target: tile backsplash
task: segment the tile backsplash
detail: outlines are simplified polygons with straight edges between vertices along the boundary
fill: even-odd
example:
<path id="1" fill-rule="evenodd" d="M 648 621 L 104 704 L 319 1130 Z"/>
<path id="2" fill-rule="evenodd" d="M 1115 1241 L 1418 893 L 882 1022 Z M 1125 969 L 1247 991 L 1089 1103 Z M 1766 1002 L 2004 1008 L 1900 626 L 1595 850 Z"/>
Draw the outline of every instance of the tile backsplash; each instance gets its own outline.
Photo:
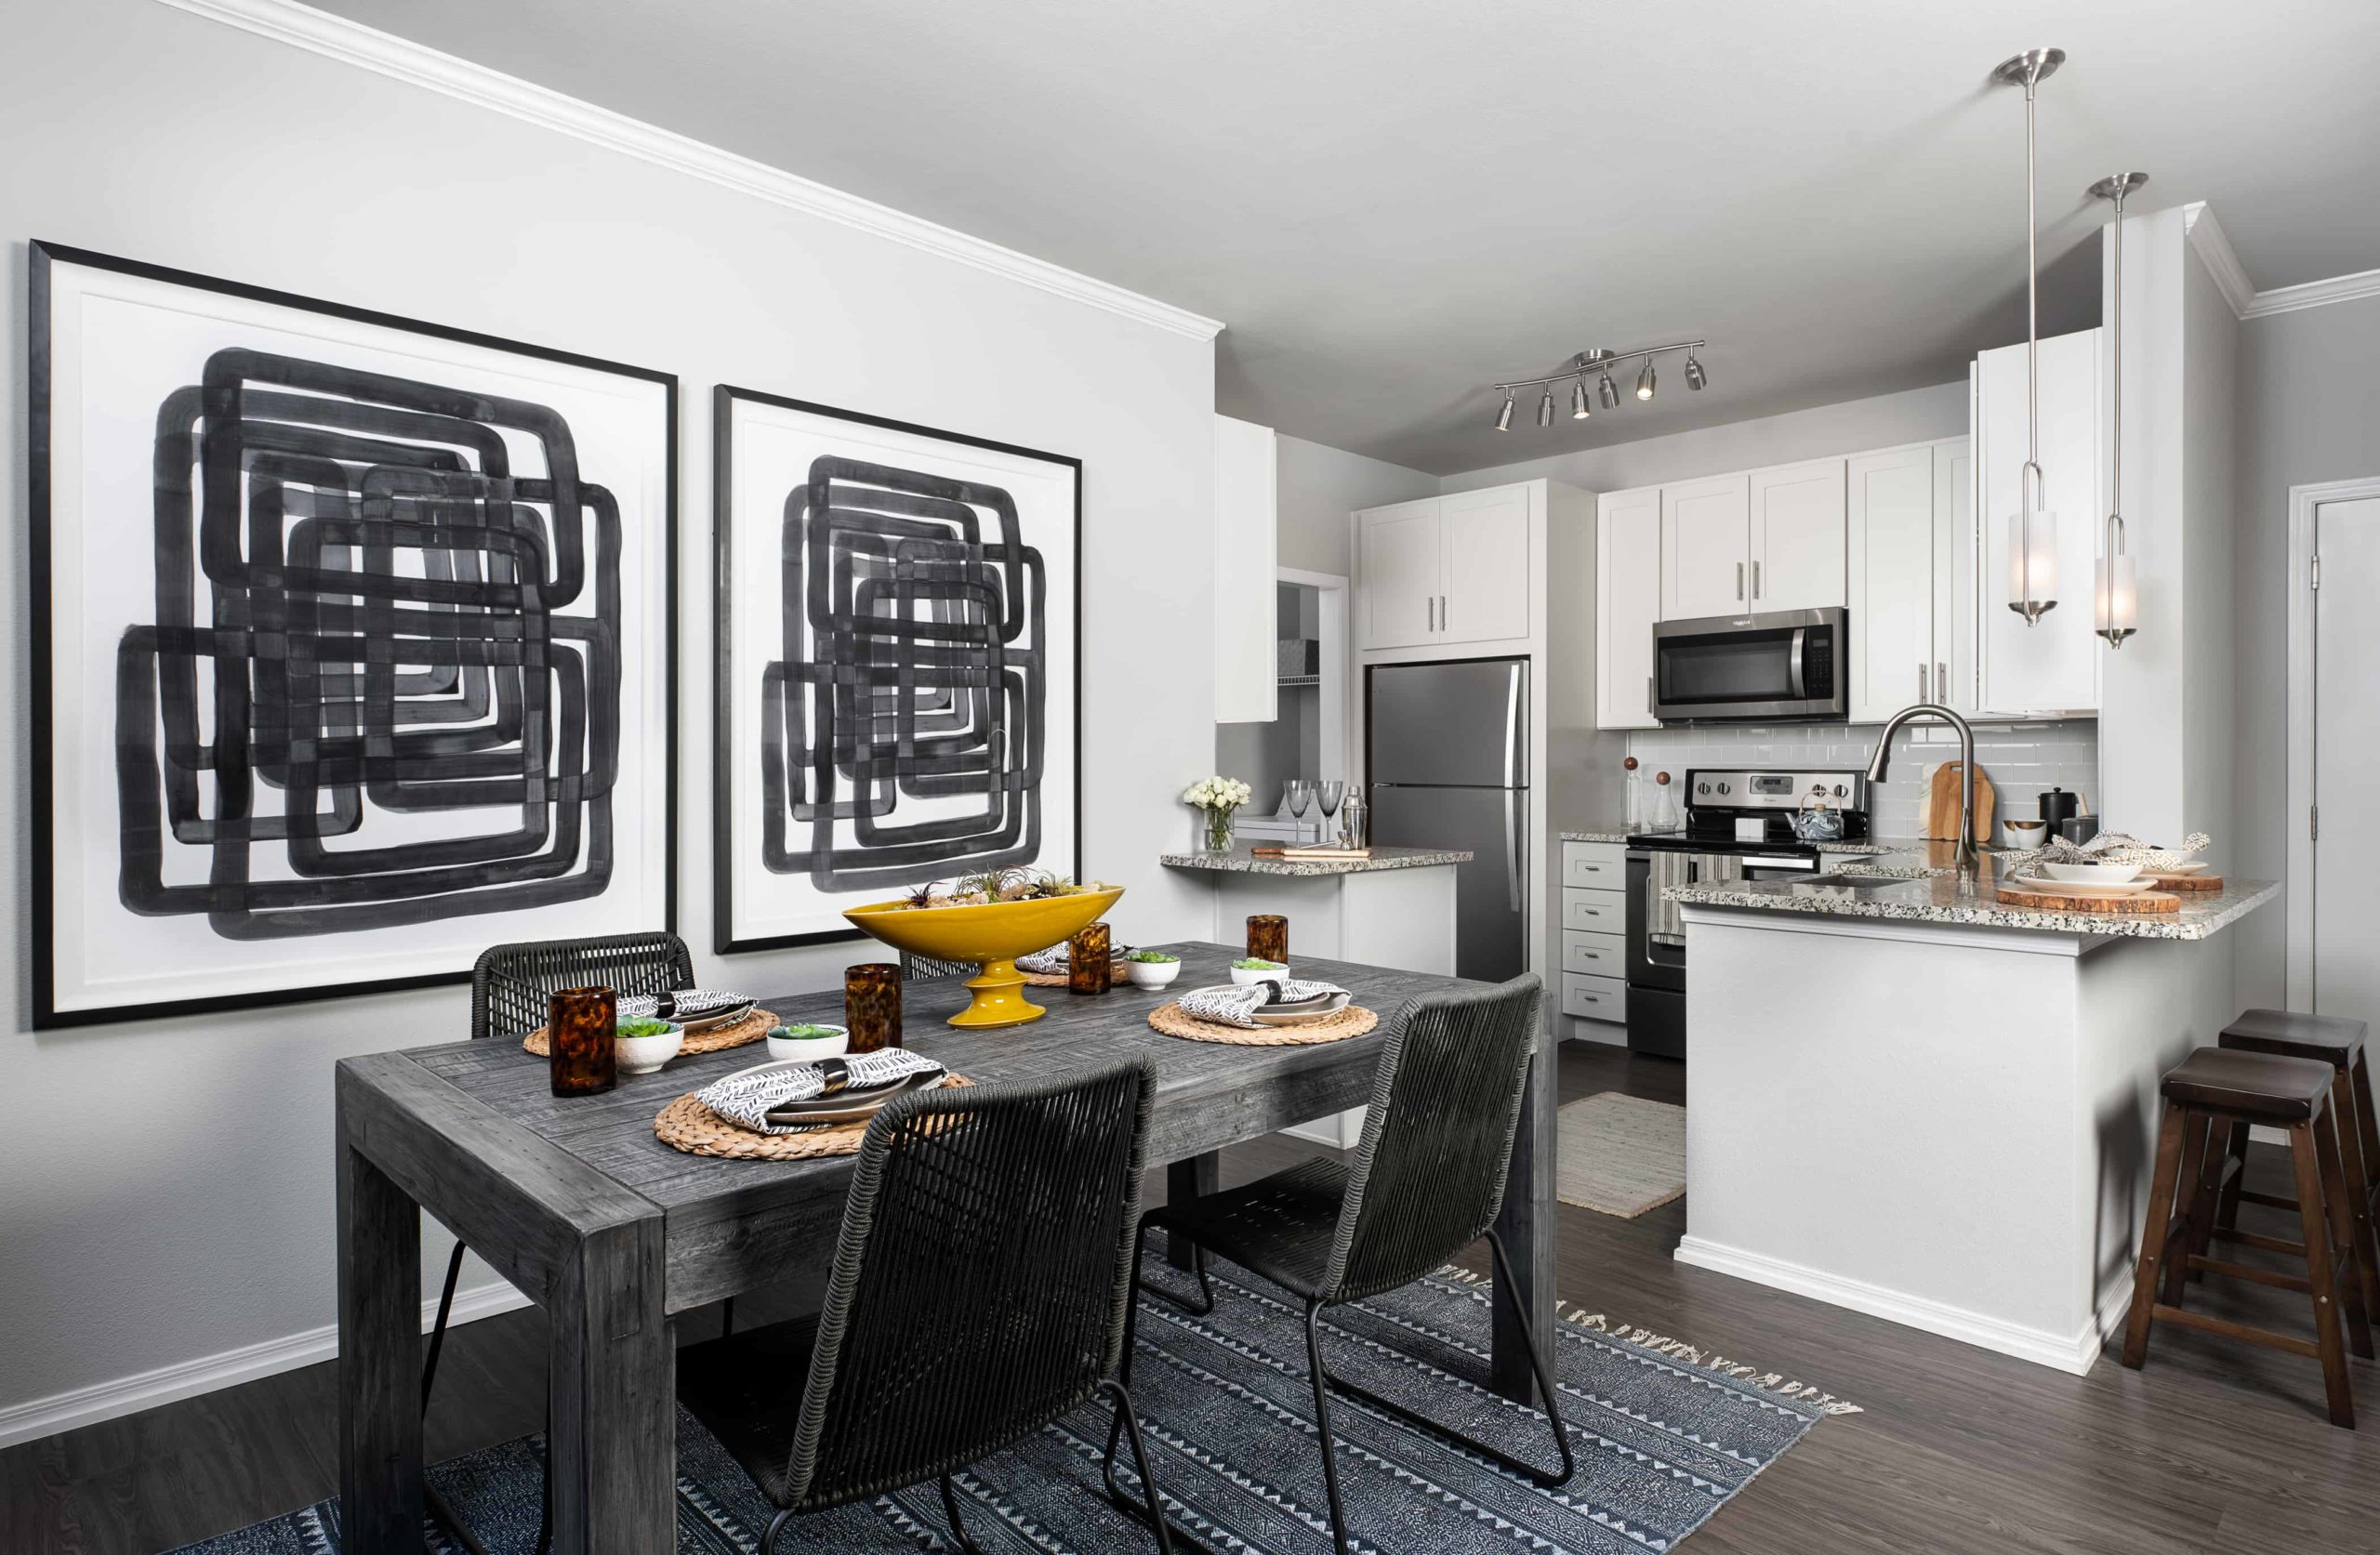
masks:
<path id="1" fill-rule="evenodd" d="M 1772 727 L 1662 729 L 1631 732 L 1627 745 L 1645 771 L 1668 771 L 1680 782 L 1691 768 L 1791 769 L 1864 769 L 1871 754 L 1881 725 L 1782 725 Z M 1999 819 L 2037 814 L 2036 794 L 2056 786 L 2080 793 L 2091 813 L 2097 811 L 2098 735 L 2095 718 L 2037 724 L 1978 726 L 1974 730 L 1977 766 L 1997 789 Z M 1896 737 L 1890 775 L 1870 795 L 1874 830 L 1879 837 L 1906 837 L 1919 835 L 1926 768 L 1958 758 L 1957 731 L 1943 726 L 1909 726 Z"/>

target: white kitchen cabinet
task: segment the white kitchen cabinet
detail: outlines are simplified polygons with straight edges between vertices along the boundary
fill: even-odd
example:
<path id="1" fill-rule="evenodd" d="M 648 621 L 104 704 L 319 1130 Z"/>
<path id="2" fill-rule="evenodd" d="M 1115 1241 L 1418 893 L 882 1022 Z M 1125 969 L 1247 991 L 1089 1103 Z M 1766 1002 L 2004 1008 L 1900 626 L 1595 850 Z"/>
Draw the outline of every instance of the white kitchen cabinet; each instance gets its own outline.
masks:
<path id="1" fill-rule="evenodd" d="M 1750 608 L 1750 476 L 1738 474 L 1662 486 L 1660 490 L 1661 619 L 1677 620 L 1743 613 Z"/>
<path id="2" fill-rule="evenodd" d="M 1653 628 L 1662 616 L 1661 489 L 1652 487 L 1604 494 L 1598 501 L 1596 634 L 1596 727 L 1608 730 L 1659 727 L 1652 714 Z"/>
<path id="3" fill-rule="evenodd" d="M 1490 488 L 1355 513 L 1357 649 L 1515 641 L 1529 637 L 1533 581 L 1530 556 L 1531 487 L 1526 484 Z"/>
<path id="4" fill-rule="evenodd" d="M 1753 612 L 1767 612 L 1839 607 L 1845 603 L 1845 460 L 1833 458 L 1752 472 L 1749 479 L 1749 605 Z"/>
<path id="5" fill-rule="evenodd" d="M 1277 626 L 1276 591 L 1269 582 L 1275 573 L 1277 551 L 1276 445 L 1273 428 L 1225 416 L 1214 416 L 1213 465 L 1216 559 L 1214 679 L 1214 718 L 1216 722 L 1270 722 L 1276 718 Z"/>
<path id="6" fill-rule="evenodd" d="M 1912 701 L 1947 701 L 1956 708 L 1972 701 L 1956 689 L 1956 666 L 1967 658 L 1957 643 L 1960 617 L 1952 603 L 1957 576 L 1958 483 L 1969 466 L 1964 439 L 1881 451 L 1850 457 L 1846 469 L 1848 603 L 1853 616 L 1848 717 L 1852 723 L 1880 722 Z"/>
<path id="7" fill-rule="evenodd" d="M 1931 688 L 1935 700 L 1964 714 L 1976 711 L 1975 677 L 1973 519 L 1974 488 L 1972 445 L 1967 438 L 1937 442 L 1933 447 L 1935 484 L 1935 682 Z"/>
<path id="8" fill-rule="evenodd" d="M 1411 647 L 1435 638 L 1442 552 L 1437 498 L 1430 498 L 1355 514 L 1356 577 L 1355 586 L 1357 648 Z"/>
<path id="9" fill-rule="evenodd" d="M 1977 358 L 1973 428 L 1981 537 L 1977 566 L 1977 710 L 1989 717 L 2097 711 L 2100 661 L 2093 618 L 2094 563 L 2105 500 L 2099 468 L 2099 332 L 2096 328 L 2040 341 L 2039 454 L 2047 509 L 2056 514 L 2055 607 L 2031 625 L 2010 607 L 2010 537 L 2016 530 L 2027 452 L 2027 351 L 2022 345 L 1988 351 Z"/>

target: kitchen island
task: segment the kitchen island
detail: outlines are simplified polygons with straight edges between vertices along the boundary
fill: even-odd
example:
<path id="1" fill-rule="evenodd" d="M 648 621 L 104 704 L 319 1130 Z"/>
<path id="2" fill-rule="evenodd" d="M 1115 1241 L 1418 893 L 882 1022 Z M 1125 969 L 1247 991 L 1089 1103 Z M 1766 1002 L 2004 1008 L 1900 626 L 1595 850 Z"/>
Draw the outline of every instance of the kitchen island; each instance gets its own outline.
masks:
<path id="1" fill-rule="evenodd" d="M 2236 880 L 2166 915 L 2051 912 L 2000 903 L 1988 854 L 1977 878 L 1956 873 L 1947 845 L 1847 859 L 1825 883 L 1768 881 L 1673 888 L 1687 936 L 1689 1050 L 1687 1230 L 1677 1258 L 2074 1373 L 2086 1372 L 2124 1314 L 2156 1140 L 2160 1075 L 2235 1017 L 2230 950 L 2220 933 L 2276 897 L 2277 884 Z"/>

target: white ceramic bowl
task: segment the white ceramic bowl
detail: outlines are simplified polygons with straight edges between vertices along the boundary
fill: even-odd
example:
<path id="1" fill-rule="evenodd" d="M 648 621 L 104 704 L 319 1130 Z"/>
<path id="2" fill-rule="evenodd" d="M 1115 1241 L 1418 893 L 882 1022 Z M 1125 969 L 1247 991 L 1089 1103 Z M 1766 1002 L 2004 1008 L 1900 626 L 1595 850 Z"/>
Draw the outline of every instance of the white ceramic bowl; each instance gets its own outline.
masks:
<path id="1" fill-rule="evenodd" d="M 2066 883 L 2101 885 L 2124 884 L 2140 878 L 2147 873 L 2140 865 L 2128 863 L 2043 863 L 2041 868 L 2050 879 Z"/>
<path id="2" fill-rule="evenodd" d="M 2029 850 L 2040 849 L 2047 839 L 2048 832 L 2046 823 L 2037 820 L 2011 820 L 2002 823 L 2005 846 L 2020 850 Z"/>
<path id="3" fill-rule="evenodd" d="M 615 1036 L 615 1067 L 620 1073 L 634 1075 L 654 1073 L 678 1055 L 684 1042 L 685 1034 L 682 1026 L 671 1022 L 666 1033 L 641 1036 Z"/>
<path id="4" fill-rule="evenodd" d="M 834 1033 L 831 1036 L 809 1038 L 781 1037 L 773 1034 L 766 1038 L 766 1044 L 772 1061 L 803 1061 L 845 1055 L 850 1046 L 847 1027 L 822 1022 L 812 1022 Z"/>
<path id="5" fill-rule="evenodd" d="M 1130 982 L 1136 987 L 1154 990 L 1168 987 L 1178 976 L 1182 964 L 1178 959 L 1165 962 L 1124 961 L 1123 965 Z"/>
<path id="6" fill-rule="evenodd" d="M 1264 968 L 1246 969 L 1236 966 L 1230 969 L 1234 984 L 1245 986 L 1266 981 L 1277 982 L 1286 981 L 1289 973 L 1289 966 L 1282 964 L 1271 964 Z"/>

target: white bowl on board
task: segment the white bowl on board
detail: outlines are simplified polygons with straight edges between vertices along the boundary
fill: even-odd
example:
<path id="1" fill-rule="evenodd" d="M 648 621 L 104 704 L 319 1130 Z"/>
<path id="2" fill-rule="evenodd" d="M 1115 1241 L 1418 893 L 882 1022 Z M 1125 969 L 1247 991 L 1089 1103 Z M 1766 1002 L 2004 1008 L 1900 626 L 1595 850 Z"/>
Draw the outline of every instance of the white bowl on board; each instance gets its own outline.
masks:
<path id="1" fill-rule="evenodd" d="M 2129 863 L 2044 863 L 2041 865 L 2043 873 L 2054 882 L 2102 886 L 2122 885 L 2141 879 L 2147 872 L 2140 865 Z"/>

